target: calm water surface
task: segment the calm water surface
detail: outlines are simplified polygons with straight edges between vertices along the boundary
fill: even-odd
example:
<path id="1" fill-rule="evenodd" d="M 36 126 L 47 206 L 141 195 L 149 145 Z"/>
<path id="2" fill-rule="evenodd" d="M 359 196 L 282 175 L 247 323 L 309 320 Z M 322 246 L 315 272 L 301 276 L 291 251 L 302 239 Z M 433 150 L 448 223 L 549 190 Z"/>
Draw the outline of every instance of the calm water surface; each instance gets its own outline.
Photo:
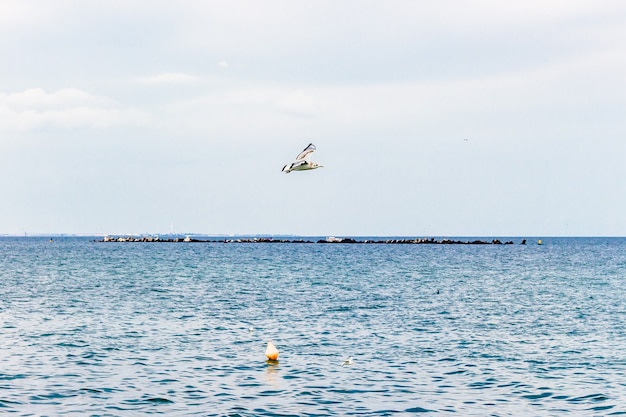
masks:
<path id="1" fill-rule="evenodd" d="M 626 414 L 626 239 L 544 239 L 544 245 L 490 245 L 403 245 L 180 243 L 98 243 L 86 238 L 0 238 L 0 413 L 20 416 L 59 415 L 278 416 L 373 416 L 454 414 L 464 416 L 546 416 L 563 415 L 600 416 Z M 265 363 L 264 350 L 270 338 L 281 352 L 278 364 Z M 353 365 L 341 366 L 347 356 L 353 357 Z"/>

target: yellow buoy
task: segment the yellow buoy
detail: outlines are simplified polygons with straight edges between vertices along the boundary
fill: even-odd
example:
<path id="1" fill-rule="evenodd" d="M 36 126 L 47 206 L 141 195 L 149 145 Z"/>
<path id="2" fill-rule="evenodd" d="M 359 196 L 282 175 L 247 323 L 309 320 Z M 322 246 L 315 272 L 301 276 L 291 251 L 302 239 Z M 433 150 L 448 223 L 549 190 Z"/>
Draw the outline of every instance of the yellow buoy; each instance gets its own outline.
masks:
<path id="1" fill-rule="evenodd" d="M 271 341 L 268 341 L 268 342 L 265 354 L 268 359 L 268 360 L 275 361 L 278 359 L 279 352 Z"/>
<path id="2" fill-rule="evenodd" d="M 538 245 L 542 245 L 542 240 L 538 240 Z"/>

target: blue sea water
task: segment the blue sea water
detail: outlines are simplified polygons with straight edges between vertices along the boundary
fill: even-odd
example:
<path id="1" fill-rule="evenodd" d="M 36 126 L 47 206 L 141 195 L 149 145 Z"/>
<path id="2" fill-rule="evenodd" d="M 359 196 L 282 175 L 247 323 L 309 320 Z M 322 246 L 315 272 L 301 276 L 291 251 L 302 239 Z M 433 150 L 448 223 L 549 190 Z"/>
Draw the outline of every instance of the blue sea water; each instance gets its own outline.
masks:
<path id="1" fill-rule="evenodd" d="M 555 238 L 515 245 L 413 245 L 254 243 L 101 243 L 89 238 L 0 237 L 0 414 L 23 416 L 124 416 L 147 415 L 190 416 L 352 416 L 454 415 L 467 416 L 598 416 L 626 414 L 626 238 Z M 268 339 L 281 351 L 278 363 L 266 363 L 264 353 Z M 344 358 L 353 357 L 353 365 L 342 366 Z"/>

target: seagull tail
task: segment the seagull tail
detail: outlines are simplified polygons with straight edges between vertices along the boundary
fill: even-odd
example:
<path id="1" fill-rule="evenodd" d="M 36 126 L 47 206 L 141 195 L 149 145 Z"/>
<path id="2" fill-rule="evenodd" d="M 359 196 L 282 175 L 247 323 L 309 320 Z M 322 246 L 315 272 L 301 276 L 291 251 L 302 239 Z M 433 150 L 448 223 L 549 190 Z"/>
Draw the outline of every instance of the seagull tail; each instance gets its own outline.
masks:
<path id="1" fill-rule="evenodd" d="M 282 169 L 282 172 L 288 173 L 292 171 L 289 169 L 289 165 L 285 165 Z"/>

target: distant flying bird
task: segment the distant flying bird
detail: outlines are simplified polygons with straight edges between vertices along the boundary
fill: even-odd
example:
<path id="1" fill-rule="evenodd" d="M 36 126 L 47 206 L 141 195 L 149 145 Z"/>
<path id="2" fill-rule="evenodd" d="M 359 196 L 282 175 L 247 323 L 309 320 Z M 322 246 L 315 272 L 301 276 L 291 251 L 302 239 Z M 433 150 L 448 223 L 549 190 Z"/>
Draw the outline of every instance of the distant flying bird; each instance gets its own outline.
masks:
<path id="1" fill-rule="evenodd" d="M 282 169 L 283 172 L 288 173 L 292 171 L 299 171 L 310 170 L 318 168 L 323 166 L 309 160 L 310 155 L 317 149 L 311 142 L 296 158 L 295 162 L 285 165 Z"/>

